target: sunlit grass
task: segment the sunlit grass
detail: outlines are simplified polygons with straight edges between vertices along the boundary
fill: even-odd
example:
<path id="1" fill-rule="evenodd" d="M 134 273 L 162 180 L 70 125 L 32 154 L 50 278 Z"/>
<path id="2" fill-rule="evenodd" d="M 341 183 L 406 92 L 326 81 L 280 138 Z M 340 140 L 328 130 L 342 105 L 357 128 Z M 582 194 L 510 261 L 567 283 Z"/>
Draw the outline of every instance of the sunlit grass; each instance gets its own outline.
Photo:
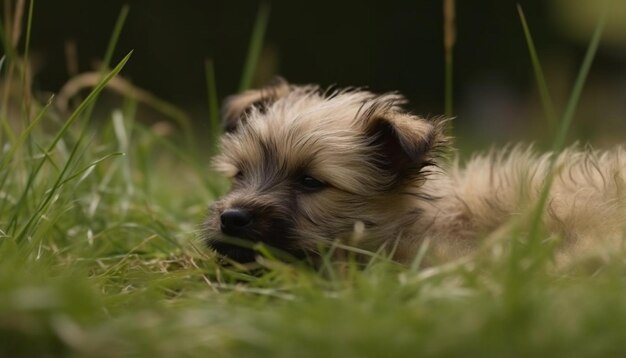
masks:
<path id="1" fill-rule="evenodd" d="M 556 271 L 550 263 L 551 248 L 540 243 L 538 230 L 530 239 L 511 229 L 507 241 L 487 242 L 478 253 L 458 262 L 424 268 L 421 259 L 429 253 L 426 244 L 411 267 L 403 267 L 374 252 L 367 266 L 334 264 L 327 254 L 320 270 L 263 258 L 259 263 L 265 270 L 253 272 L 220 265 L 197 238 L 207 205 L 225 190 L 225 182 L 208 170 L 209 159 L 187 143 L 184 127 L 169 134 L 160 132 L 137 118 L 137 102 L 130 98 L 117 108 L 109 108 L 102 123 L 93 123 L 90 108 L 108 82 L 121 71 L 132 55 L 117 59 L 110 45 L 101 81 L 69 115 L 60 114 L 49 104 L 42 105 L 29 121 L 3 113 L 0 152 L 0 356 L 74 355 L 79 356 L 255 356 L 279 357 L 424 356 L 619 356 L 626 353 L 626 265 L 623 251 L 601 259 L 579 260 L 577 267 Z M 212 137 L 217 131 L 217 88 L 212 62 L 206 64 Z M 527 239 L 540 244 L 532 250 L 510 250 L 512 244 Z M 127 10 L 122 10 L 110 43 L 117 42 Z M 529 262 L 538 262 L 531 275 L 527 269 Z M 574 108 L 581 92 L 578 80 Z M 6 62 L 18 61 L 18 56 L 8 56 Z M 5 66 L 0 81 L 9 74 Z M 108 63 L 118 63 L 109 71 Z M 3 32 L 3 45 L 9 43 Z"/>

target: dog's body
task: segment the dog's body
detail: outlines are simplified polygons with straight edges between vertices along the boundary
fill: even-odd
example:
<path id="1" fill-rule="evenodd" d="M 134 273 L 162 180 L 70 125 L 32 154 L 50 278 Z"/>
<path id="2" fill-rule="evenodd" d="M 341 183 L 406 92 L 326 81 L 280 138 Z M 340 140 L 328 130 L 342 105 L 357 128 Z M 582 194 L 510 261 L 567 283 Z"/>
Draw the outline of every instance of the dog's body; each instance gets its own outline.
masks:
<path id="1" fill-rule="evenodd" d="M 422 189 L 426 193 L 439 196 L 437 200 L 430 202 L 417 202 L 423 213 L 402 242 L 410 247 L 398 250 L 398 254 L 408 253 L 400 261 L 411 260 L 417 248 L 424 239 L 430 239 L 433 246 L 432 255 L 435 260 L 444 260 L 462 255 L 475 248 L 479 239 L 490 235 L 506 224 L 512 224 L 517 217 L 522 231 L 526 231 L 531 222 L 530 218 L 549 177 L 551 156 L 547 154 L 536 155 L 530 147 L 512 149 L 475 157 L 461 167 L 456 163 L 443 166 L 440 174 L 426 181 Z M 563 249 L 567 247 L 564 259 L 579 251 L 608 248 L 598 243 L 616 243 L 626 237 L 626 153 L 621 147 L 607 153 L 573 147 L 568 149 L 559 156 L 554 167 L 554 177 L 542 222 L 549 236 L 560 238 Z"/>
<path id="2" fill-rule="evenodd" d="M 529 212 L 538 199 L 550 170 L 550 155 L 537 156 L 529 149 L 518 148 L 473 158 L 463 168 L 440 157 L 451 147 L 444 133 L 445 121 L 423 119 L 408 113 L 400 107 L 406 100 L 398 94 L 375 95 L 360 89 L 323 93 L 313 86 L 293 86 L 281 81 L 273 86 L 260 90 L 248 91 L 227 101 L 224 112 L 227 131 L 222 142 L 222 153 L 216 160 L 216 169 L 233 179 L 233 189 L 227 196 L 212 206 L 205 228 L 206 241 L 220 253 L 240 261 L 254 260 L 254 251 L 227 242 L 234 237 L 252 243 L 261 242 L 299 256 L 316 253 L 322 243 L 355 239 L 355 226 L 358 232 L 356 245 L 373 252 L 384 246 L 399 262 L 410 262 L 423 242 L 428 239 L 432 249 L 429 256 L 432 261 L 457 257 L 475 248 L 480 239 L 504 224 Z M 569 149 L 560 154 L 556 163 L 554 180 L 543 219 L 546 228 L 576 247 L 584 248 L 591 238 L 622 239 L 624 235 L 626 216 L 626 153 L 621 149 L 602 153 L 590 150 Z"/>

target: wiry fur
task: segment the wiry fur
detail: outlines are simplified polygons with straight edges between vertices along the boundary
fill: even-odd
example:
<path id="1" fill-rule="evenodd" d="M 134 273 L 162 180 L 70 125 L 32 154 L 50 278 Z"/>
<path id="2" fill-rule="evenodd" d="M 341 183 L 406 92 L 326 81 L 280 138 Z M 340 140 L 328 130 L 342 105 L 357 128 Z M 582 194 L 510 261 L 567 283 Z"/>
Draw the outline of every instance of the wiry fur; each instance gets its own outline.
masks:
<path id="1" fill-rule="evenodd" d="M 514 218 L 529 215 L 534 208 L 544 187 L 550 166 L 551 154 L 538 155 L 529 147 L 516 147 L 510 150 L 496 151 L 472 158 L 462 167 L 456 162 L 442 167 L 442 171 L 427 181 L 422 188 L 424 193 L 440 196 L 437 200 L 430 202 L 418 201 L 417 206 L 422 208 L 422 214 L 406 238 L 399 241 L 410 247 L 398 250 L 405 260 L 409 260 L 423 239 L 429 238 L 434 245 L 432 254 L 437 261 L 464 254 L 475 248 L 478 243 L 476 239 L 483 237 Z M 555 167 L 555 178 L 551 188 L 543 221 L 548 233 L 562 239 L 560 259 L 564 260 L 593 249 L 615 249 L 617 246 L 605 244 L 619 244 L 626 236 L 626 153 L 622 147 L 604 152 L 574 146 L 564 151 L 558 156 Z"/>
<path id="2" fill-rule="evenodd" d="M 465 254 L 477 245 L 478 239 L 518 215 L 526 213 L 538 197 L 548 172 L 550 154 L 536 155 L 531 148 L 516 148 L 475 157 L 464 166 L 441 159 L 439 154 L 450 146 L 444 133 L 445 121 L 424 119 L 406 112 L 401 106 L 406 100 L 397 93 L 378 95 L 356 89 L 322 93 L 316 86 L 293 86 L 281 81 L 266 89 L 250 91 L 227 100 L 224 114 L 228 131 L 222 139 L 222 153 L 215 161 L 215 167 L 226 176 L 233 178 L 233 191 L 212 206 L 205 227 L 206 241 L 220 251 L 236 259 L 250 259 L 250 252 L 221 247 L 220 215 L 225 209 L 243 207 L 254 210 L 254 225 L 244 239 L 278 247 L 297 256 L 316 252 L 320 243 L 351 238 L 356 222 L 364 223 L 364 234 L 358 245 L 371 251 L 386 246 L 400 262 L 410 262 L 424 239 L 431 239 L 433 261 Z M 565 239 L 568 244 L 584 249 L 591 238 L 623 238 L 626 219 L 626 154 L 622 148 L 607 152 L 570 148 L 558 156 L 557 172 L 544 219 L 547 228 Z M 313 192 L 305 192 L 297 182 L 304 174 L 328 184 L 326 188 Z"/>

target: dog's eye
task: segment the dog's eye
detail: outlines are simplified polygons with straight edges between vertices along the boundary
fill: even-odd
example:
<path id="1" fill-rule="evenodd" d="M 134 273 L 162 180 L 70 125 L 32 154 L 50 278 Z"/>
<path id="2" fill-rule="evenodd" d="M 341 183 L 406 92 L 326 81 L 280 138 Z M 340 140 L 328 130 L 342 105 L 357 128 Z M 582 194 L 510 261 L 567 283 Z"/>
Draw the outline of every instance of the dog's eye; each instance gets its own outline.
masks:
<path id="1" fill-rule="evenodd" d="M 303 189 L 310 192 L 317 191 L 327 187 L 327 184 L 313 177 L 306 175 L 305 175 L 301 177 L 300 176 L 299 183 Z"/>
<path id="2" fill-rule="evenodd" d="M 243 174 L 242 171 L 238 171 L 233 178 L 236 180 L 239 180 L 243 178 Z"/>

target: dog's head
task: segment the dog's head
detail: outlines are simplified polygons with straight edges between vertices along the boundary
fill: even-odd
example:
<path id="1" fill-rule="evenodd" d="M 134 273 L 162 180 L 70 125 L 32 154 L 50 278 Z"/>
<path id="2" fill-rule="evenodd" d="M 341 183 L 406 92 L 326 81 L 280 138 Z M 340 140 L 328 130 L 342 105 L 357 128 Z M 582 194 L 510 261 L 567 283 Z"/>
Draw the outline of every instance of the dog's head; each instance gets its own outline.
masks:
<path id="1" fill-rule="evenodd" d="M 409 222 L 417 215 L 411 208 L 436 152 L 446 142 L 441 121 L 429 121 L 406 112 L 400 107 L 406 100 L 397 93 L 378 95 L 358 89 L 321 92 L 316 86 L 293 86 L 282 80 L 264 89 L 247 91 L 227 99 L 223 111 L 226 132 L 222 138 L 221 153 L 215 160 L 215 169 L 232 179 L 232 191 L 212 206 L 204 230 L 206 242 L 219 253 L 239 261 L 254 261 L 255 251 L 250 247 L 260 242 L 298 257 L 317 251 L 320 243 L 350 238 L 357 222 L 364 224 L 366 241 L 380 243 L 397 235 L 400 226 Z"/>

